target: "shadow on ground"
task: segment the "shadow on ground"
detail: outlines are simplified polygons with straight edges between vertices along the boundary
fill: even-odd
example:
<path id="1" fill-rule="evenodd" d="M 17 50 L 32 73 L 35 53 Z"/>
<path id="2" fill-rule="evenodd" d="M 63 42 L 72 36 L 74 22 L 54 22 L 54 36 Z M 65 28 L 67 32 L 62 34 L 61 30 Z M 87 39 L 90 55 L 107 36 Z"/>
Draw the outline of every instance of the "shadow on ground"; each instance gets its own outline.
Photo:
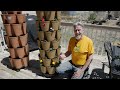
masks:
<path id="1" fill-rule="evenodd" d="M 109 79 L 109 75 L 106 73 L 104 73 L 104 70 L 99 68 L 95 68 L 94 70 L 93 68 L 91 75 L 90 74 L 90 79 Z"/>
<path id="2" fill-rule="evenodd" d="M 24 68 L 21 69 L 24 69 L 29 70 L 38 75 L 43 77 L 50 78 L 56 78 L 57 75 L 56 74 L 52 75 L 46 74 L 48 73 L 44 74 L 42 73 L 40 69 L 40 64 L 39 60 L 37 60 L 31 59 L 33 60 L 29 60 L 28 67 Z M 13 69 L 11 66 L 10 62 L 9 61 L 9 57 L 4 58 L 1 62 L 3 65 L 7 66 L 7 68 L 17 71 L 17 70 Z M 19 71 L 20 70 L 18 70 L 18 71 Z"/>
<path id="3" fill-rule="evenodd" d="M 24 69 L 27 69 L 33 72 L 34 73 L 35 73 L 40 76 L 47 77 L 45 78 L 57 79 L 68 78 L 65 76 L 69 76 L 64 74 L 65 75 L 59 75 L 55 73 L 54 75 L 44 74 L 41 72 L 40 68 L 40 64 L 39 60 L 36 60 L 32 59 L 34 60 L 29 60 L 29 64 L 27 68 Z M 91 75 L 90 74 L 90 79 L 109 79 L 109 77 L 107 73 L 106 72 L 105 74 L 103 69 L 95 68 L 94 70 L 93 68 Z M 1 62 L 2 64 L 6 66 L 10 69 L 12 69 L 9 61 L 9 57 L 4 58 Z M 67 74 L 71 73 L 69 72 L 65 73 Z"/>
<path id="4" fill-rule="evenodd" d="M 9 61 L 9 57 L 5 57 L 1 62 L 1 63 L 11 69 L 11 65 Z"/>
<path id="5" fill-rule="evenodd" d="M 48 78 L 50 78 L 54 75 L 44 74 L 42 73 L 40 69 L 40 61 L 39 60 L 35 60 L 33 59 L 29 61 L 29 67 L 28 65 L 27 69 L 33 71 L 31 72 L 38 74 L 36 75 L 42 76 Z"/>

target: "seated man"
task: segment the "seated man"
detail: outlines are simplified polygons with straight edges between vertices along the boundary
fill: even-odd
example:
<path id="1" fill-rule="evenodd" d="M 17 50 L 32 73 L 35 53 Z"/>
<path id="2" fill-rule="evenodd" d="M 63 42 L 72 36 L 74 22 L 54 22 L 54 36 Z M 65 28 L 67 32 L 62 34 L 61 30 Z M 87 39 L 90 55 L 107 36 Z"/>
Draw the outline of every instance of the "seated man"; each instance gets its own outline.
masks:
<path id="1" fill-rule="evenodd" d="M 83 76 L 86 69 L 88 69 L 88 67 L 90 63 L 93 58 L 94 49 L 92 40 L 86 36 L 84 35 L 83 34 L 84 29 L 83 28 L 83 24 L 82 24 L 78 22 L 79 23 L 75 23 L 74 26 L 74 32 L 75 36 L 70 39 L 67 52 L 65 53 L 61 53 L 59 57 L 62 60 L 72 54 L 72 60 L 71 60 L 68 62 L 62 63 L 56 68 L 56 72 L 60 74 L 64 74 L 67 70 L 73 70 L 74 72 L 71 78 L 72 79 L 81 79 Z"/>

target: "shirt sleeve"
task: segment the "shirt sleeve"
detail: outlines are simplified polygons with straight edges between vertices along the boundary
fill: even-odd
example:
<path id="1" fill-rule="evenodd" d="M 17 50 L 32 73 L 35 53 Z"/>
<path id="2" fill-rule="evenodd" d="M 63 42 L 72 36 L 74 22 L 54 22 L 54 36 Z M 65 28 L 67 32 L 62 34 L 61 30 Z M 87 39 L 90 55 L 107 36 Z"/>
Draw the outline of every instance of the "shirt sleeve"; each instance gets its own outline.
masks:
<path id="1" fill-rule="evenodd" d="M 89 55 L 94 53 L 94 48 L 93 41 L 91 39 L 88 45 L 88 53 Z"/>
<path id="2" fill-rule="evenodd" d="M 71 52 L 71 41 L 72 37 L 69 41 L 68 50 L 69 51 Z"/>

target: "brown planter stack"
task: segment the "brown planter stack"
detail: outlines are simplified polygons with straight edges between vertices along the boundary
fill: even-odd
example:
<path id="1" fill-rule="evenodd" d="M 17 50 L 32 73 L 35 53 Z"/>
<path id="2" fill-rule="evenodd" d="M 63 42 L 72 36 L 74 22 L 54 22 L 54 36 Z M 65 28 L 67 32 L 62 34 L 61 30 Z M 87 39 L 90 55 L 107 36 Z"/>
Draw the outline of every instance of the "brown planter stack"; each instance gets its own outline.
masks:
<path id="1" fill-rule="evenodd" d="M 60 44 L 61 36 L 60 24 L 61 18 L 61 11 L 36 11 L 37 16 L 38 20 L 36 20 L 36 24 L 38 32 L 38 45 L 40 49 L 40 52 L 39 57 L 41 65 L 40 64 L 40 69 L 42 73 L 46 74 L 46 73 L 51 75 L 55 74 L 55 70 L 58 65 L 60 64 L 59 57 L 61 48 Z"/>
<path id="2" fill-rule="evenodd" d="M 4 37 L 5 37 L 5 40 L 7 44 L 9 51 L 10 54 L 9 59 L 11 66 L 11 68 L 18 70 L 21 70 L 19 69 L 24 68 L 28 66 L 29 57 L 29 53 L 28 38 L 28 34 L 26 28 L 26 20 L 25 15 L 20 12 L 22 11 L 7 11 L 7 13 L 5 14 L 0 15 L 2 16 L 3 23 L 6 31 L 7 36 L 6 34 Z"/>

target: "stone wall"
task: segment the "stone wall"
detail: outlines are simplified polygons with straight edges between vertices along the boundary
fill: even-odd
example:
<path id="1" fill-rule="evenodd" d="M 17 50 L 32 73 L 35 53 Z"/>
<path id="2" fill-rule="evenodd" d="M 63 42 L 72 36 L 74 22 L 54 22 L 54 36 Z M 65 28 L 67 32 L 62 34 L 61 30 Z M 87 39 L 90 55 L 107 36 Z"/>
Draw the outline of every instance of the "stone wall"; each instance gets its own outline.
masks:
<path id="1" fill-rule="evenodd" d="M 107 26 L 103 26 L 95 25 L 85 24 L 85 29 L 84 34 L 91 38 L 93 40 L 95 49 L 95 54 L 98 55 L 104 56 L 106 54 L 104 50 L 104 43 L 105 41 L 109 41 L 113 43 L 119 41 L 120 39 L 120 27 Z M 72 36 L 74 36 L 73 29 L 72 25 L 73 25 L 72 23 L 68 23 L 64 22 L 66 23 L 62 23 L 62 27 L 61 31 L 62 29 L 62 34 L 61 45 L 63 50 L 66 51 L 68 46 L 69 41 Z"/>

